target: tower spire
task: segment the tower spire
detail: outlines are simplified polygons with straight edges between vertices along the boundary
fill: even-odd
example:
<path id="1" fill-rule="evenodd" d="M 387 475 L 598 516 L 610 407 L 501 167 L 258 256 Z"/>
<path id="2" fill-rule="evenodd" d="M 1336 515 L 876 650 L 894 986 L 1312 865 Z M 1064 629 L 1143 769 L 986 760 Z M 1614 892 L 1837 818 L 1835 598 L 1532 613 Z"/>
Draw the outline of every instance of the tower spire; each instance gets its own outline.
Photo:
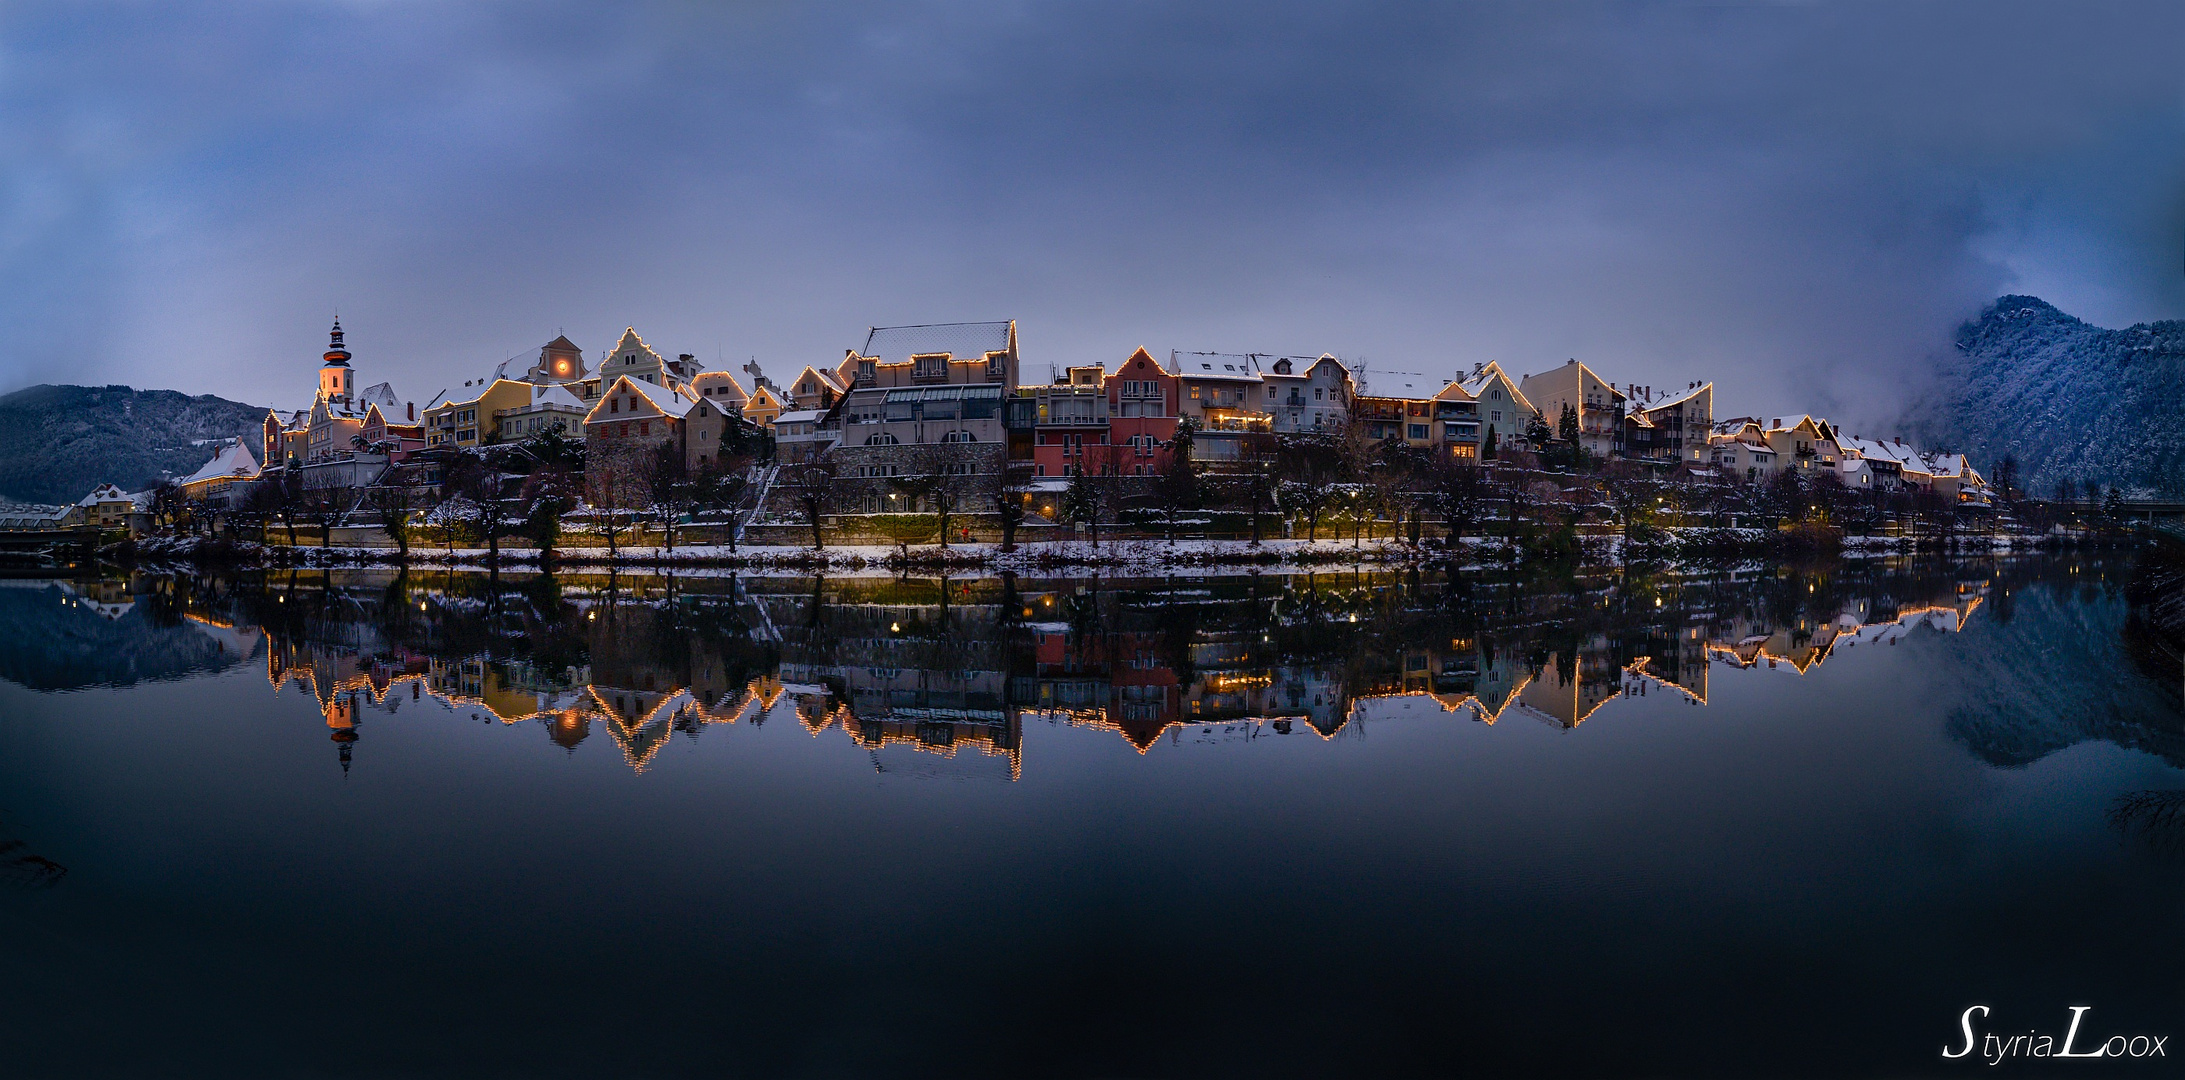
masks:
<path id="1" fill-rule="evenodd" d="M 329 365 L 346 365 L 351 358 L 351 353 L 344 347 L 344 335 L 337 314 L 330 333 L 330 343 L 328 351 L 324 355 L 324 364 Z"/>

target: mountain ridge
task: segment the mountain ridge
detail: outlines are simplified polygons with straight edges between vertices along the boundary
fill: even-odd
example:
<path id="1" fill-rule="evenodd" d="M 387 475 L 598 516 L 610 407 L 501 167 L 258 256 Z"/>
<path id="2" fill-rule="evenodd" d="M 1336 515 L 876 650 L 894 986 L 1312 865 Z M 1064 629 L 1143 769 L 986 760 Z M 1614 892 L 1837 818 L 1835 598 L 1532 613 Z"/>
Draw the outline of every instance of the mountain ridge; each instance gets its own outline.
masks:
<path id="1" fill-rule="evenodd" d="M 2185 497 L 2185 408 L 2176 389 L 2185 383 L 2185 320 L 2165 320 L 2112 330 L 2087 323 L 2034 296 L 2003 295 L 1958 329 L 1954 350 L 1938 364 L 1936 387 L 1909 411 L 1904 425 L 1926 444 L 1968 454 L 1977 468 L 1990 475 L 2006 454 L 2018 460 L 2024 488 L 2035 495 L 2050 496 L 2060 482 L 2124 487 L 2128 494 Z"/>
<path id="2" fill-rule="evenodd" d="M 0 396 L 0 499 L 39 503 L 74 502 L 100 484 L 110 482 L 135 492 L 168 477 L 188 475 L 212 457 L 209 441 L 259 434 L 267 408 L 208 395 L 190 396 L 174 390 L 139 390 L 121 384 L 99 387 L 41 384 Z"/>

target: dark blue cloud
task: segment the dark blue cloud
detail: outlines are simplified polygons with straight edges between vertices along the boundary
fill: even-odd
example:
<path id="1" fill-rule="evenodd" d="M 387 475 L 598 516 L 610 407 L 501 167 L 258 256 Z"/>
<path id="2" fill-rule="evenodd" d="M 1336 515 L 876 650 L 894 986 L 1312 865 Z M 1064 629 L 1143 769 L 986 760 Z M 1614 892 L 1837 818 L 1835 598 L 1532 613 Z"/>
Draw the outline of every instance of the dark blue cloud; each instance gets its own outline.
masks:
<path id="1" fill-rule="evenodd" d="M 1719 380 L 1725 409 L 1821 408 L 1862 419 L 1891 412 L 1955 322 L 1999 291 L 2026 288 L 2108 323 L 2176 315 L 2182 299 L 2179 14 L 2172 6 L 1491 6 L 1385 9 L 1339 5 L 527 6 L 9 6 L 0 26 L 0 383 L 119 381 L 294 403 L 304 395 L 327 317 L 340 306 L 365 372 L 419 398 L 563 331 L 594 349 L 633 322 L 662 348 L 788 368 L 836 357 L 874 323 L 1016 316 L 1032 366 L 1120 359 L 1132 346 L 1337 352 L 1381 367 L 1442 374 L 1490 358 L 1527 371 L 1581 355 L 1624 381 Z"/>

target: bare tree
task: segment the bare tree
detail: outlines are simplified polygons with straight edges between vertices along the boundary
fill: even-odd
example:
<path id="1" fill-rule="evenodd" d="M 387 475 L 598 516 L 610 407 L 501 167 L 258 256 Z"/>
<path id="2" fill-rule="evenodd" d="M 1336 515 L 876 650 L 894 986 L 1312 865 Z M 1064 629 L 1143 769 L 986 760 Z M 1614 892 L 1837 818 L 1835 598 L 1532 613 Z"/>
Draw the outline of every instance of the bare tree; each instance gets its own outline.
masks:
<path id="1" fill-rule="evenodd" d="M 600 442 L 588 448 L 586 486 L 594 523 L 606 536 L 610 560 L 619 558 L 619 536 L 629 526 L 623 515 L 650 504 L 644 474 L 646 448 L 617 440 Z"/>
<path id="2" fill-rule="evenodd" d="M 294 548 L 298 542 L 296 529 L 304 514 L 304 493 L 300 477 L 291 469 L 284 468 L 261 478 L 249 497 L 248 506 L 261 521 L 277 521 L 286 531 L 289 547 Z"/>
<path id="3" fill-rule="evenodd" d="M 1030 491 L 1031 468 L 1027 465 L 1020 465 L 1004 461 L 1000 469 L 984 475 L 984 489 L 998 522 L 1001 536 L 1001 552 L 1014 552 L 1016 532 L 1026 516 L 1026 504 Z"/>
<path id="4" fill-rule="evenodd" d="M 780 482 L 799 510 L 811 532 L 815 550 L 824 549 L 823 517 L 833 509 L 838 489 L 838 464 L 831 457 L 784 466 Z"/>
<path id="5" fill-rule="evenodd" d="M 391 474 L 382 478 L 382 482 L 368 489 L 366 493 L 365 503 L 376 523 L 396 545 L 398 562 L 407 563 L 412 535 L 411 515 L 419 501 L 412 489 L 397 476 Z"/>
<path id="6" fill-rule="evenodd" d="M 1452 456 L 1438 458 L 1431 481 L 1433 503 L 1444 521 L 1447 532 L 1445 546 L 1455 547 L 1461 536 L 1485 520 L 1490 511 L 1492 490 L 1479 465 Z"/>
<path id="7" fill-rule="evenodd" d="M 978 496 L 981 487 L 978 444 L 951 442 L 904 447 L 894 457 L 900 471 L 889 484 L 909 501 L 906 509 L 915 510 L 921 500 L 930 505 L 937 519 L 939 546 L 948 547 L 950 519 L 963 511 L 966 504 Z"/>
<path id="8" fill-rule="evenodd" d="M 643 464 L 646 493 L 649 497 L 648 509 L 663 531 L 664 544 L 669 554 L 674 551 L 676 526 L 697 504 L 697 493 L 683 452 L 673 442 L 659 446 Z"/>
<path id="9" fill-rule="evenodd" d="M 562 517 L 579 504 L 583 485 L 580 477 L 561 462 L 548 462 L 533 471 L 525 480 L 520 493 L 522 508 L 521 530 L 540 547 L 542 569 L 551 567 L 555 549 L 560 541 Z"/>
<path id="10" fill-rule="evenodd" d="M 160 481 L 150 489 L 149 510 L 156 528 L 162 531 L 173 531 L 179 524 L 189 509 L 183 489 L 170 479 Z"/>
<path id="11" fill-rule="evenodd" d="M 451 462 L 444 483 L 448 494 L 466 496 L 476 507 L 476 525 L 488 548 L 488 566 L 497 567 L 499 560 L 499 542 L 510 530 L 516 519 L 513 508 L 503 496 L 506 477 L 502 469 L 499 452 L 489 449 L 482 452 L 461 454 Z"/>

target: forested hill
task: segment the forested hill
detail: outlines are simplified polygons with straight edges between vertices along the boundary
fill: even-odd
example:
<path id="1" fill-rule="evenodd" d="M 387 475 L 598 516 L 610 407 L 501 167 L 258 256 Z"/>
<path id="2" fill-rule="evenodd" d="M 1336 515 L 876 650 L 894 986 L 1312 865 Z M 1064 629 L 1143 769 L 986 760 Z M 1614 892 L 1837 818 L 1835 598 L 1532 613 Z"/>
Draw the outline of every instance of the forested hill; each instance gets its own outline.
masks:
<path id="1" fill-rule="evenodd" d="M 2129 492 L 2185 497 L 2185 321 L 2166 321 L 2115 330 L 2090 325 L 2033 296 L 2004 296 L 1958 330 L 1955 352 L 1944 360 L 1935 397 L 1915 407 L 1905 426 L 1929 446 L 1965 453 L 1987 475 L 2006 454 L 2016 456 L 2024 484 L 2035 495 L 2050 496 L 2059 480 L 2122 486 Z"/>
<path id="2" fill-rule="evenodd" d="M 207 441 L 260 433 L 267 409 L 207 395 L 194 397 L 167 390 L 136 390 L 126 386 L 93 387 L 40 385 L 0 397 L 0 499 L 44 503 L 73 502 L 106 481 L 131 491 L 142 490 L 165 476 L 186 476 L 208 461 L 214 451 Z"/>

